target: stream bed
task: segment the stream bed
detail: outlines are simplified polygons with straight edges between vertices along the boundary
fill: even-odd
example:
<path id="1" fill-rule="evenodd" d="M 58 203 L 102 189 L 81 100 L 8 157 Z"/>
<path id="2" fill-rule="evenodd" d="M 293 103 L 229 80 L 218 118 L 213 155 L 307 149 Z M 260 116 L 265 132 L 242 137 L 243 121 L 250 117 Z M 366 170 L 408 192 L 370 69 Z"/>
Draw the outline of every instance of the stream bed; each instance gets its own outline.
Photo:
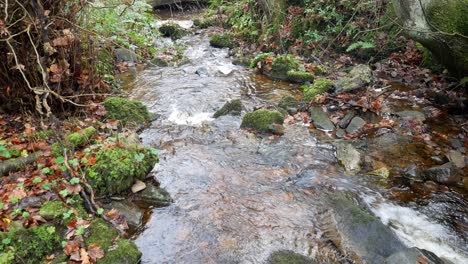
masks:
<path id="1" fill-rule="evenodd" d="M 297 93 L 297 85 L 272 81 L 244 67 L 233 65 L 226 49 L 210 48 L 208 32 L 201 31 L 180 39 L 187 47 L 185 54 L 191 62 L 175 67 L 150 67 L 140 72 L 129 85 L 132 99 L 140 100 L 159 116 L 141 135 L 143 142 L 160 150 L 160 162 L 154 169 L 155 178 L 171 195 L 174 201 L 172 205 L 152 210 L 149 220 L 136 236 L 135 241 L 143 254 L 142 263 L 265 263 L 273 251 L 289 250 L 315 259 L 324 263 L 352 263 L 324 235 L 323 223 L 327 213 L 327 198 L 339 192 L 352 193 L 362 201 L 368 209 L 393 230 L 406 246 L 424 248 L 454 263 L 468 263 L 468 258 L 465 234 L 456 231 L 431 215 L 437 208 L 435 203 L 428 202 L 426 206 L 403 206 L 387 199 L 387 190 L 363 176 L 343 174 L 336 161 L 334 148 L 330 143 L 316 139 L 302 122 L 285 125 L 285 133 L 282 137 L 259 136 L 240 129 L 241 116 L 224 116 L 213 120 L 213 113 L 230 100 L 240 99 L 247 111 L 259 106 L 275 105 L 283 95 Z M 179 18 L 185 26 L 190 26 L 190 18 Z"/>

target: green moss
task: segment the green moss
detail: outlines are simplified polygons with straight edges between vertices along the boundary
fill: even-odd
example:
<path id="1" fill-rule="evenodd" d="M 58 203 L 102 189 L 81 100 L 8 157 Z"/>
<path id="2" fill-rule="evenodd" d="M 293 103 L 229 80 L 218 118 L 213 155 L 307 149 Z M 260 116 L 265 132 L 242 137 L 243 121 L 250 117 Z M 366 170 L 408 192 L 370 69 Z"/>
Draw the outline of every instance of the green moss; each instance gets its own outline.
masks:
<path id="1" fill-rule="evenodd" d="M 85 242 L 86 246 L 93 244 L 97 244 L 106 252 L 112 244 L 114 240 L 119 234 L 118 230 L 114 228 L 109 226 L 102 218 L 97 218 L 91 222 L 89 226 L 89 236 L 85 238 Z"/>
<path id="2" fill-rule="evenodd" d="M 206 18 L 202 19 L 198 18 L 193 20 L 195 26 L 201 29 L 205 29 L 214 25 L 214 22 L 212 18 Z"/>
<path id="3" fill-rule="evenodd" d="M 313 84 L 310 86 L 301 86 L 302 89 L 304 89 L 304 99 L 305 101 L 309 101 L 313 99 L 316 96 L 325 92 L 330 88 L 333 86 L 333 81 L 324 78 L 320 78 L 320 79 L 315 80 Z"/>
<path id="4" fill-rule="evenodd" d="M 273 61 L 271 66 L 271 70 L 269 74 L 272 78 L 282 80 L 287 80 L 288 78 L 288 72 L 289 72 L 298 68 L 299 67 L 299 63 L 297 59 L 292 55 L 287 54 L 289 55 L 281 55 L 276 57 Z"/>
<path id="5" fill-rule="evenodd" d="M 7 233 L 1 233 L 0 237 L 2 241 L 9 240 L 11 243 L 0 243 L 0 251 L 2 255 L 0 259 L 11 260 L 11 256 L 14 252 L 14 259 L 13 263 L 29 263 L 34 264 L 42 262 L 46 256 L 58 249 L 60 246 L 60 237 L 53 226 L 43 225 L 45 226 L 34 227 L 27 229 L 14 230 Z"/>
<path id="6" fill-rule="evenodd" d="M 253 112 L 248 113 L 244 116 L 241 124 L 241 128 L 249 128 L 261 132 L 266 132 L 269 130 L 269 126 L 274 123 L 279 124 L 283 124 L 284 120 L 284 116 L 280 112 L 276 111 L 272 111 L 264 109 L 260 109 Z"/>
<path id="7" fill-rule="evenodd" d="M 122 147 L 116 146 L 100 150 L 96 154 L 96 164 L 86 168 L 87 178 L 92 187 L 100 194 L 112 194 L 119 193 L 130 188 L 136 179 L 144 179 L 154 166 L 159 159 L 152 149 L 142 148 L 135 145 L 129 145 L 124 148 Z"/>
<path id="8" fill-rule="evenodd" d="M 169 37 L 174 40 L 176 40 L 182 38 L 187 32 L 179 25 L 175 23 L 168 23 L 161 25 L 159 28 L 159 32 L 165 37 Z"/>
<path id="9" fill-rule="evenodd" d="M 261 62 L 265 61 L 268 57 L 272 57 L 274 55 L 271 53 L 260 53 L 251 61 L 250 66 L 252 68 L 258 67 L 257 66 L 260 61 Z"/>
<path id="10" fill-rule="evenodd" d="M 315 263 L 313 260 L 306 257 L 302 255 L 295 253 L 291 251 L 287 251 L 283 250 L 285 251 L 277 251 L 273 253 L 272 254 L 268 260 L 268 264 L 311 264 Z"/>
<path id="11" fill-rule="evenodd" d="M 66 136 L 67 141 L 70 145 L 71 148 L 73 148 L 87 144 L 91 139 L 93 135 L 97 132 L 95 128 L 93 127 L 88 127 L 78 132 L 72 133 Z"/>
<path id="12" fill-rule="evenodd" d="M 297 108 L 299 103 L 297 99 L 294 96 L 290 95 L 285 95 L 287 96 L 282 97 L 279 103 L 278 102 L 278 107 L 286 110 L 289 108 Z"/>
<path id="13" fill-rule="evenodd" d="M 292 82 L 298 83 L 313 82 L 315 77 L 315 76 L 313 73 L 301 71 L 288 71 L 287 74 L 287 79 Z"/>
<path id="14" fill-rule="evenodd" d="M 234 40 L 232 35 L 227 33 L 223 34 L 215 34 L 210 37 L 210 45 L 217 48 L 233 48 L 234 46 Z"/>
<path id="15" fill-rule="evenodd" d="M 134 242 L 124 239 L 119 239 L 117 242 L 115 247 L 110 250 L 105 254 L 104 258 L 98 260 L 96 264 L 108 264 L 129 263 L 127 264 L 134 263 L 139 263 L 142 254 L 138 249 Z"/>
<path id="16" fill-rule="evenodd" d="M 437 1 L 432 1 L 432 3 L 427 9 L 428 19 L 435 28 L 437 30 L 452 34 L 453 33 L 458 33 L 465 36 L 468 35 L 468 6 L 466 1 L 456 0 L 439 0 Z"/>
<path id="17" fill-rule="evenodd" d="M 113 119 L 120 120 L 122 125 L 140 125 L 151 120 L 151 115 L 148 111 L 147 107 L 140 102 L 128 100 L 128 99 L 116 97 L 107 97 L 103 102 L 107 112 L 106 117 Z"/>
<path id="18" fill-rule="evenodd" d="M 64 213 L 68 212 L 69 209 L 60 201 L 46 201 L 41 207 L 40 212 L 39 210 L 39 215 L 45 219 L 50 220 L 61 218 Z"/>
<path id="19" fill-rule="evenodd" d="M 226 115 L 240 115 L 242 110 L 242 104 L 241 100 L 237 99 L 230 102 L 227 102 L 222 108 L 215 112 L 216 113 L 212 116 L 215 118 L 217 118 Z"/>

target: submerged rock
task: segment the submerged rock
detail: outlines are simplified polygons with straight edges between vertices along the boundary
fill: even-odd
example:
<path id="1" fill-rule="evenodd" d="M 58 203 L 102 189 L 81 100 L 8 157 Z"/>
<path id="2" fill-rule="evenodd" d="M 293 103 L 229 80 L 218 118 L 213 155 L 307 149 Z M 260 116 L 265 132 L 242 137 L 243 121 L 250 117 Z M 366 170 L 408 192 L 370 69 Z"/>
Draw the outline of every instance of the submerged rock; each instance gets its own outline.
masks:
<path id="1" fill-rule="evenodd" d="M 242 118 L 241 128 L 249 128 L 261 132 L 269 132 L 269 126 L 273 124 L 283 124 L 284 120 L 283 116 L 280 112 L 276 111 L 272 111 L 265 109 L 260 109 L 253 112 L 248 113 Z"/>
<path id="2" fill-rule="evenodd" d="M 368 65 L 361 64 L 353 67 L 348 76 L 342 78 L 334 82 L 335 89 L 335 93 L 349 92 L 356 89 L 361 88 L 368 84 L 372 82 L 373 78 L 372 71 Z"/>
<path id="3" fill-rule="evenodd" d="M 269 258 L 267 262 L 269 264 L 313 264 L 317 263 L 313 260 L 304 256 L 291 251 L 283 250 L 281 251 L 277 251 L 272 253 Z"/>
<path id="4" fill-rule="evenodd" d="M 236 99 L 226 103 L 225 104 L 222 108 L 215 112 L 216 113 L 212 116 L 215 118 L 216 118 L 227 115 L 232 115 L 236 116 L 237 115 L 241 115 L 241 114 L 243 107 L 242 103 L 240 99 Z"/>
<path id="5" fill-rule="evenodd" d="M 348 143 L 339 143 L 337 144 L 336 145 L 336 157 L 339 163 L 344 167 L 347 172 L 353 172 L 355 173 L 361 170 L 361 155 L 360 153 L 355 147 Z"/>
<path id="6" fill-rule="evenodd" d="M 453 163 L 449 162 L 442 165 L 430 168 L 423 173 L 423 175 L 426 179 L 435 181 L 436 182 L 443 184 L 455 184 L 461 180 L 461 178 L 459 174 L 459 170 L 455 167 Z"/>
<path id="7" fill-rule="evenodd" d="M 310 108 L 310 116 L 313 121 L 313 124 L 319 129 L 326 131 L 333 131 L 335 128 L 334 124 L 332 123 L 328 117 L 327 113 L 326 113 L 319 107 L 314 106 Z"/>
<path id="8" fill-rule="evenodd" d="M 395 234 L 376 217 L 359 206 L 351 199 L 342 194 L 330 195 L 329 200 L 332 210 L 330 217 L 325 223 L 323 227 L 325 236 L 331 239 L 334 244 L 346 255 L 351 259 L 358 263 L 380 263 L 395 252 L 402 250 L 406 248 L 402 242 L 397 238 Z"/>
<path id="9" fill-rule="evenodd" d="M 448 264 L 440 259 L 433 253 L 429 251 L 415 247 L 399 251 L 393 254 L 387 258 L 385 260 L 382 264 L 414 264 L 418 263 L 431 264 Z"/>
<path id="10" fill-rule="evenodd" d="M 149 185 L 146 189 L 141 192 L 140 192 L 135 195 L 135 199 L 141 201 L 152 204 L 153 205 L 169 205 L 172 201 L 172 197 L 171 199 L 170 195 L 165 189 L 156 187 L 157 186 Z"/>
<path id="11" fill-rule="evenodd" d="M 404 110 L 406 111 L 402 111 L 395 113 L 397 116 L 404 120 L 410 120 L 415 119 L 420 121 L 423 122 L 426 120 L 424 113 L 418 111 L 408 110 Z"/>

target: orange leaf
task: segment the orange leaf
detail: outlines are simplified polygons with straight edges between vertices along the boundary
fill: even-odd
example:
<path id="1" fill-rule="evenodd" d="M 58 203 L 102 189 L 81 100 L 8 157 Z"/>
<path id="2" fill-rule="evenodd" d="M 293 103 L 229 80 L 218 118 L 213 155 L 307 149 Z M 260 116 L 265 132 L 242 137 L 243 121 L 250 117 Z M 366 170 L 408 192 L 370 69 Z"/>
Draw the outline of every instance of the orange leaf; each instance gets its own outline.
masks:
<path id="1" fill-rule="evenodd" d="M 97 261 L 95 260 L 100 259 L 104 257 L 104 252 L 100 247 L 98 244 L 92 244 L 88 247 L 88 251 L 89 257 L 90 257 L 92 261 Z"/>
<path id="2" fill-rule="evenodd" d="M 88 253 L 85 248 L 81 248 L 80 251 L 81 258 L 82 264 L 90 264 L 90 259 L 88 255 Z"/>
<path id="3" fill-rule="evenodd" d="M 63 250 L 63 251 L 66 255 L 70 255 L 74 252 L 77 252 L 79 249 L 79 243 L 76 241 L 68 241 L 68 242 L 65 246 Z"/>

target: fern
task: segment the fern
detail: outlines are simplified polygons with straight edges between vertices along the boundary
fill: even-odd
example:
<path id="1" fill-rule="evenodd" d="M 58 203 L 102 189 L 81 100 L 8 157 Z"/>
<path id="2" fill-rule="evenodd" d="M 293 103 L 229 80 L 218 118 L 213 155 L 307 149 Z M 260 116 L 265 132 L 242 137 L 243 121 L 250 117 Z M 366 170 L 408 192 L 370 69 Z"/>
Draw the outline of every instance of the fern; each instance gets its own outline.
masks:
<path id="1" fill-rule="evenodd" d="M 367 42 L 359 41 L 352 44 L 347 48 L 346 52 L 350 52 L 354 50 L 359 48 L 364 49 L 370 49 L 375 48 L 375 44 L 371 42 Z"/>

